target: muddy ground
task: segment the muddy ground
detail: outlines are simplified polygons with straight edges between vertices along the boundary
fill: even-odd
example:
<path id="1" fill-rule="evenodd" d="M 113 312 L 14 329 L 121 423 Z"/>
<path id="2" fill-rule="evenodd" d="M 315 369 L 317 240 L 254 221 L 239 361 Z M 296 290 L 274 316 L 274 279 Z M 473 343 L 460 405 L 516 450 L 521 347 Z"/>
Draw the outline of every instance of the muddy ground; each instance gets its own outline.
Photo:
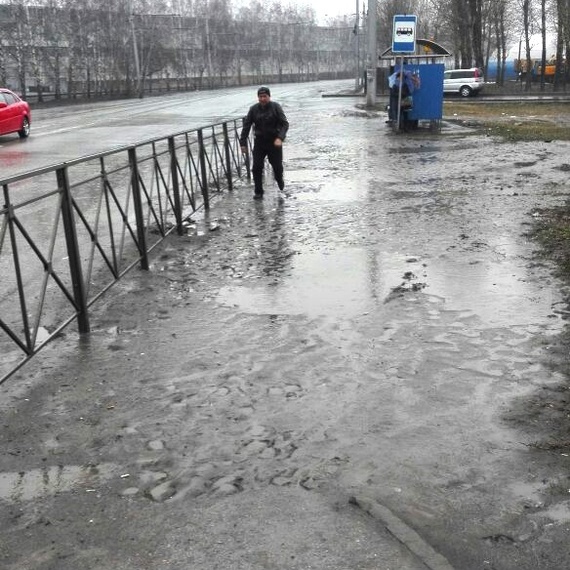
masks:
<path id="1" fill-rule="evenodd" d="M 107 296 L 92 317 L 92 334 L 80 341 L 71 330 L 2 388 L 2 472 L 0 476 L 0 566 L 9 570 L 276 568 L 390 568 L 375 556 L 373 543 L 355 538 L 343 561 L 329 544 L 303 560 L 301 552 L 328 538 L 312 534 L 309 520 L 305 536 L 288 536 L 300 551 L 291 551 L 288 564 L 277 564 L 275 551 L 249 548 L 246 559 L 235 554 L 272 526 L 266 512 L 305 502 L 334 506 L 340 531 L 348 536 L 361 522 L 341 528 L 350 496 L 365 494 L 388 507 L 460 570 L 562 570 L 570 559 L 570 466 L 567 287 L 529 236 L 545 209 L 565 206 L 569 193 L 569 143 L 506 143 L 454 125 L 445 125 L 441 133 L 394 134 L 385 127 L 385 114 L 359 112 L 352 100 L 313 100 L 288 109 L 292 125 L 300 125 L 286 145 L 286 200 L 281 204 L 269 179 L 264 203 L 254 203 L 247 182 L 215 204 L 208 217 L 197 217 L 185 237 L 172 237 L 155 254 L 150 272 L 132 272 Z"/>

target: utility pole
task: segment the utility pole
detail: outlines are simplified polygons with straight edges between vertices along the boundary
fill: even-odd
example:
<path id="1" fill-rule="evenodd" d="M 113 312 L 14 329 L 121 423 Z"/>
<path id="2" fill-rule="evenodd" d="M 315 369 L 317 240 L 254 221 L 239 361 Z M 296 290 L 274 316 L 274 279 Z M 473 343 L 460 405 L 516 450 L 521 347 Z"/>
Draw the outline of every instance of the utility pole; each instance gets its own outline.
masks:
<path id="1" fill-rule="evenodd" d="M 206 37 L 206 48 L 207 62 L 208 80 L 210 88 L 213 88 L 212 65 L 211 43 L 209 22 L 210 16 L 209 10 L 206 15 L 205 23 Z"/>
<path id="2" fill-rule="evenodd" d="M 360 36 L 359 13 L 359 0 L 356 0 L 356 17 L 354 30 L 355 36 L 355 81 L 355 90 L 359 90 L 360 78 Z"/>
<path id="3" fill-rule="evenodd" d="M 143 88 L 141 78 L 141 73 L 139 55 L 137 42 L 136 33 L 134 22 L 134 14 L 132 4 L 132 0 L 129 4 L 130 10 L 130 19 L 131 29 L 133 44 L 134 58 L 135 62 L 136 82 L 136 93 L 139 98 L 143 98 Z"/>
<path id="4" fill-rule="evenodd" d="M 367 87 L 366 91 L 367 99 L 367 106 L 374 106 L 376 102 L 376 78 L 377 56 L 377 0 L 369 0 L 368 17 L 368 45 L 367 66 L 366 75 Z"/>

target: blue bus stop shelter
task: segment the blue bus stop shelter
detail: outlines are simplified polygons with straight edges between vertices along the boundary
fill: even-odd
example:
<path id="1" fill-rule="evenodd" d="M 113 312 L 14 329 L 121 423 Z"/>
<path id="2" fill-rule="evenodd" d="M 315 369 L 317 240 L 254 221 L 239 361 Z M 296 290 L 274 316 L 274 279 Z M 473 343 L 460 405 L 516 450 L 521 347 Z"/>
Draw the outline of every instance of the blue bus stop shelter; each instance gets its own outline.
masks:
<path id="1" fill-rule="evenodd" d="M 430 40 L 424 39 L 416 39 L 416 49 L 415 53 L 402 54 L 393 52 L 391 47 L 385 50 L 379 57 L 381 64 L 379 78 L 382 78 L 387 88 L 387 77 L 398 67 L 402 66 L 406 70 L 417 76 L 420 84 L 413 94 L 413 108 L 406 112 L 406 120 L 417 125 L 421 121 L 429 121 L 431 130 L 439 130 L 443 113 L 443 76 L 445 67 L 444 60 L 451 55 L 447 50 L 440 45 Z"/>

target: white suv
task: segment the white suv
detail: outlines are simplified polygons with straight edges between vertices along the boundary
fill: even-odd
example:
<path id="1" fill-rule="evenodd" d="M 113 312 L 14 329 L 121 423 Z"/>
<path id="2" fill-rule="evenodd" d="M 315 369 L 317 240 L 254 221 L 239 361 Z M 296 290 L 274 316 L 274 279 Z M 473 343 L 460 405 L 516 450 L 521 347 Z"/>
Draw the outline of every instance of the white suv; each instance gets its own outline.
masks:
<path id="1" fill-rule="evenodd" d="M 446 70 L 444 73 L 443 88 L 444 93 L 457 93 L 463 97 L 467 97 L 478 94 L 484 87 L 484 77 L 481 69 L 477 68 L 461 69 Z"/>

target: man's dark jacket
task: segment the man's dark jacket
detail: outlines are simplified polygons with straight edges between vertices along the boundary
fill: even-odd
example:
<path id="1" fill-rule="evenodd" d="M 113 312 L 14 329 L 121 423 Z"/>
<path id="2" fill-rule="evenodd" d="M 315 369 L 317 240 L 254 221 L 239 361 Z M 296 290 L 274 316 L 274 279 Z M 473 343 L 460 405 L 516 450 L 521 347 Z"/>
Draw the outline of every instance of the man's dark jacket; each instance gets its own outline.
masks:
<path id="1" fill-rule="evenodd" d="M 288 121 L 280 104 L 270 101 L 264 107 L 259 103 L 252 105 L 243 121 L 243 128 L 239 139 L 241 146 L 246 146 L 248 136 L 250 132 L 252 125 L 254 125 L 254 135 L 256 139 L 262 139 L 269 142 L 278 138 L 285 140 L 289 125 Z"/>

